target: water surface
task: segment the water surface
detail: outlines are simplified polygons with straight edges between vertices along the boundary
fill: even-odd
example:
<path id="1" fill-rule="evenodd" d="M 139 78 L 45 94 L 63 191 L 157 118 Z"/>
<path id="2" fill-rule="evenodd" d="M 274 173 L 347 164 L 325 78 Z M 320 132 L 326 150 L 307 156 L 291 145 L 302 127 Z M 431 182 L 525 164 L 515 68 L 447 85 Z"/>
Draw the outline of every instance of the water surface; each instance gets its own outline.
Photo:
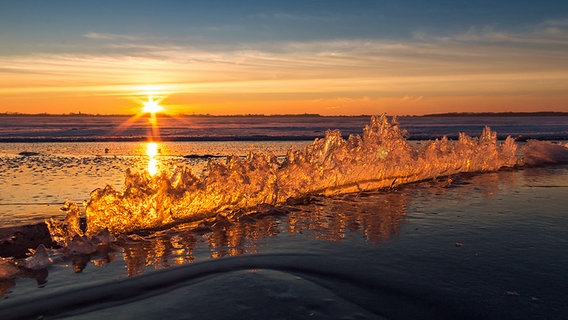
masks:
<path id="1" fill-rule="evenodd" d="M 179 225 L 159 231 L 117 236 L 115 244 L 88 255 L 66 255 L 56 250 L 49 251 L 53 263 L 49 268 L 21 273 L 18 277 L 0 280 L 0 319 L 41 317 L 92 319 L 112 317 L 231 319 L 302 318 L 391 319 L 563 319 L 568 313 L 564 300 L 568 287 L 563 272 L 568 262 L 567 165 L 508 169 L 492 173 L 455 175 L 392 188 L 327 197 L 314 195 L 232 220 L 221 217 L 198 225 Z M 125 141 L 145 134 L 144 125 L 121 132 L 132 135 L 119 141 L 103 138 L 126 118 L 85 124 L 64 118 L 54 122 L 41 118 L 37 133 L 22 124 L 14 124 L 0 145 L 0 223 L 2 227 L 30 225 L 51 217 L 63 218 L 64 213 L 59 210 L 66 198 L 78 203 L 88 199 L 91 190 L 109 185 L 121 189 L 126 168 L 144 169 L 148 161 L 144 141 Z M 244 156 L 252 149 L 283 156 L 291 146 L 298 149 L 311 142 L 299 140 L 337 126 L 358 134 L 368 118 L 311 124 L 294 119 L 273 123 L 255 119 L 214 119 L 198 128 L 203 136 L 230 137 L 232 141 L 162 141 L 158 157 L 165 168 L 190 165 L 200 174 L 208 161 L 231 155 Z M 400 119 L 400 125 L 415 135 L 431 139 L 450 132 L 471 130 L 477 136 L 485 124 L 504 129 L 507 134 L 565 139 L 566 125 L 564 117 L 539 119 L 438 119 L 416 118 Z M 188 137 L 189 128 L 171 126 L 161 137 Z M 100 141 L 85 142 L 73 141 L 74 132 L 82 130 L 83 135 Z M 272 135 L 280 136 L 279 140 L 253 141 L 245 137 L 266 137 Z M 248 124 L 245 130 L 236 123 L 240 121 Z M 9 244 L 9 237 L 0 241 L 0 245 Z"/>

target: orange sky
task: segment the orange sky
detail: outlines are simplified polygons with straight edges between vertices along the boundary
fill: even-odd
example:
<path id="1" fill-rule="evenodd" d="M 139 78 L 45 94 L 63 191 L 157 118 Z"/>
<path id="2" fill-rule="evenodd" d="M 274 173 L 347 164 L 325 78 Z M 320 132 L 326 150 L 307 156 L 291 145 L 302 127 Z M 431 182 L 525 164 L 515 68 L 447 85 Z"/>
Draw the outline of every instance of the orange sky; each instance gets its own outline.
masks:
<path id="1" fill-rule="evenodd" d="M 391 38 L 386 37 L 291 40 L 259 40 L 227 45 L 197 45 L 171 37 L 166 41 L 158 41 L 151 36 L 89 32 L 80 35 L 85 47 L 80 50 L 24 50 L 0 55 L 0 112 L 51 113 L 134 114 L 141 108 L 140 101 L 151 95 L 163 99 L 162 104 L 170 113 L 203 114 L 260 114 L 315 113 L 326 115 L 390 114 L 399 115 L 450 112 L 568 111 L 568 20 L 547 20 L 513 30 L 502 30 L 490 27 L 448 32 L 443 35 L 425 32 L 414 32 L 411 37 Z"/>
<path id="2" fill-rule="evenodd" d="M 3 57 L 2 64 L 14 71 L 0 73 L 0 112 L 47 113 L 135 113 L 140 106 L 138 101 L 149 95 L 164 98 L 162 103 L 171 112 L 184 113 L 237 114 L 255 113 L 274 114 L 281 113 L 364 114 L 388 113 L 397 115 L 465 111 L 568 111 L 568 68 L 549 61 L 540 61 L 540 53 L 520 53 L 510 61 L 508 53 L 502 52 L 486 64 L 479 61 L 485 59 L 482 52 L 470 59 L 462 56 L 460 61 L 425 61 L 410 56 L 408 52 L 420 52 L 420 48 L 408 47 L 400 57 L 396 52 L 381 56 L 352 52 L 334 54 L 313 52 L 270 56 L 260 53 L 244 53 L 198 60 L 190 63 L 184 62 L 183 53 L 171 52 L 176 59 L 132 59 L 128 57 L 72 56 Z M 441 46 L 437 50 L 449 56 L 457 54 Z"/>

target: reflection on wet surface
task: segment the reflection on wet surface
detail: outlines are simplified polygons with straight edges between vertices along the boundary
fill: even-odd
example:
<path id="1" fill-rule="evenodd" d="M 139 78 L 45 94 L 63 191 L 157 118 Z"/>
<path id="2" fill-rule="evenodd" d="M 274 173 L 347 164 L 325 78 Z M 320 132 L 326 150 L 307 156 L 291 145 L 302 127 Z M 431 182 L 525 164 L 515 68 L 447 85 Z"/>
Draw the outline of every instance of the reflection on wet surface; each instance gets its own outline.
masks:
<path id="1" fill-rule="evenodd" d="M 396 235 L 399 229 L 405 213 L 405 208 L 409 197 L 405 193 L 371 192 L 332 198 L 321 198 L 317 202 L 305 206 L 300 210 L 289 213 L 288 231 L 292 233 L 304 233 L 309 232 L 315 238 L 334 242 L 342 240 L 349 233 L 358 232 L 362 233 L 366 241 L 374 243 L 381 243 Z"/>
<path id="2" fill-rule="evenodd" d="M 331 197 L 313 196 L 282 207 L 267 207 L 265 211 L 250 215 L 237 216 L 230 219 L 220 216 L 205 222 L 182 225 L 143 236 L 135 234 L 119 236 L 111 246 L 101 246 L 93 255 L 70 255 L 71 264 L 74 272 L 81 273 L 91 262 L 94 267 L 102 267 L 118 259 L 124 260 L 127 276 L 134 276 L 153 269 L 162 269 L 194 262 L 199 259 L 217 258 L 263 252 L 258 247 L 259 241 L 282 234 L 329 242 L 339 242 L 348 237 L 358 238 L 372 245 L 380 245 L 397 236 L 406 217 L 408 208 L 412 209 L 412 214 L 421 213 L 423 205 L 427 205 L 430 211 L 438 205 L 430 199 L 446 199 L 453 203 L 473 197 L 489 197 L 503 188 L 508 188 L 517 182 L 519 175 L 506 172 L 499 172 L 480 175 L 462 175 L 438 181 L 430 181 L 402 187 L 400 189 L 366 192 Z M 3 295 L 14 284 L 3 283 Z M 196 253 L 198 247 L 202 248 L 200 252 Z M 439 206 L 448 206 L 447 202 Z"/>
<path id="3" fill-rule="evenodd" d="M 350 234 L 357 234 L 366 240 L 378 245 L 396 235 L 404 218 L 404 209 L 409 197 L 404 193 L 373 192 L 334 198 L 311 198 L 307 204 L 270 209 L 266 212 L 241 217 L 237 220 L 232 221 L 220 219 L 214 223 L 207 225 L 201 225 L 196 229 L 183 230 L 183 226 L 163 231 L 144 237 L 132 235 L 120 237 L 118 242 L 126 265 L 128 276 L 140 274 L 149 266 L 159 269 L 195 262 L 194 250 L 199 243 L 204 243 L 209 249 L 210 258 L 216 258 L 258 253 L 257 243 L 262 240 L 285 232 L 319 240 L 334 242 L 340 241 Z"/>
<path id="4" fill-rule="evenodd" d="M 161 269 L 222 257 L 272 252 L 267 240 L 274 238 L 277 243 L 292 250 L 301 250 L 292 245 L 294 237 L 304 243 L 312 243 L 306 240 L 321 241 L 330 245 L 348 240 L 358 242 L 369 248 L 381 246 L 398 238 L 404 225 L 410 221 L 423 228 L 436 224 L 450 225 L 461 222 L 459 217 L 451 214 L 459 214 L 465 205 L 478 206 L 481 214 L 487 200 L 502 207 L 502 212 L 509 210 L 505 196 L 515 196 L 520 191 L 519 186 L 526 188 L 539 176 L 545 175 L 540 168 L 538 176 L 528 169 L 481 174 L 466 174 L 404 186 L 396 189 L 357 193 L 331 197 L 311 196 L 280 207 L 267 207 L 259 213 L 228 218 L 220 215 L 208 221 L 177 226 L 169 229 L 141 235 L 121 235 L 109 246 L 99 246 L 96 252 L 90 255 L 64 255 L 52 252 L 53 264 L 49 271 L 57 271 L 61 277 L 62 269 L 54 270 L 55 266 L 69 266 L 76 273 L 107 268 L 111 265 L 124 264 L 124 273 L 113 276 L 135 276 L 152 270 Z M 43 286 L 48 279 L 48 270 L 42 270 L 18 274 L 19 278 L 35 278 L 36 286 Z M 0 296 L 10 295 L 15 285 L 21 281 L 17 279 L 0 281 Z M 553 176 L 548 179 L 551 184 L 558 185 L 565 174 L 565 170 L 551 168 Z M 475 221 L 481 225 L 500 218 L 494 215 Z M 431 214 L 445 214 L 445 222 Z M 471 224 L 470 230 L 481 226 Z M 471 215 L 468 219 L 480 219 Z"/>
<path id="5" fill-rule="evenodd" d="M 146 266 L 152 266 L 156 269 L 161 269 L 183 264 L 192 263 L 195 259 L 192 253 L 197 242 L 196 236 L 189 233 L 178 233 L 180 234 L 162 235 L 134 239 L 129 238 L 121 244 L 123 257 L 126 264 L 127 275 L 132 276 L 143 273 Z"/>
<path id="6" fill-rule="evenodd" d="M 196 250 L 198 246 L 207 250 L 200 250 L 200 259 L 217 258 L 247 254 L 261 253 L 257 243 L 268 238 L 283 234 L 330 242 L 338 242 L 349 236 L 354 236 L 372 244 L 378 245 L 396 236 L 404 219 L 405 209 L 411 196 L 407 192 L 393 191 L 377 191 L 333 197 L 313 197 L 302 200 L 304 203 L 280 207 L 267 207 L 266 211 L 229 219 L 220 217 L 197 224 L 182 225 L 143 236 L 134 234 L 119 236 L 111 246 L 99 246 L 94 255 L 70 255 L 73 272 L 80 273 L 91 263 L 96 267 L 102 267 L 120 257 L 124 260 L 127 276 L 134 276 L 152 269 L 163 269 L 178 265 L 188 264 L 196 261 Z M 203 257 L 204 252 L 208 252 L 208 257 Z"/>
<path id="7" fill-rule="evenodd" d="M 170 310 L 195 311 L 201 305 L 219 305 L 222 312 L 233 310 L 241 297 L 248 298 L 253 309 L 261 301 L 267 288 L 276 294 L 270 305 L 310 307 L 331 294 L 359 303 L 369 302 L 364 310 L 397 318 L 418 318 L 409 315 L 421 315 L 425 318 L 462 319 L 466 314 L 475 319 L 540 319 L 561 318 L 565 314 L 563 268 L 567 262 L 565 191 L 568 166 L 524 169 L 474 175 L 466 174 L 426 181 L 393 189 L 329 197 L 311 196 L 288 203 L 280 207 L 266 207 L 259 213 L 235 217 L 219 216 L 208 221 L 178 226 L 160 231 L 118 236 L 110 245 L 99 246 L 94 254 L 78 256 L 49 251 L 53 262 L 48 268 L 19 274 L 10 280 L 0 281 L 0 315 L 10 306 L 19 313 L 47 297 L 65 307 L 57 312 L 64 312 L 77 305 L 76 292 L 82 293 L 90 303 L 101 304 L 110 290 L 122 289 L 115 308 L 147 316 L 153 305 L 139 294 L 141 284 L 162 304 L 169 302 Z M 287 279 L 279 281 L 270 276 L 265 281 L 257 277 L 257 271 Z M 52 307 L 44 304 L 29 314 L 38 315 Z M 321 311 L 328 313 L 330 304 L 322 300 Z M 378 307 L 376 302 L 389 297 L 391 302 Z M 288 292 L 299 293 L 290 301 Z M 407 317 L 394 316 L 407 311 Z M 433 304 L 443 309 L 429 309 Z"/>

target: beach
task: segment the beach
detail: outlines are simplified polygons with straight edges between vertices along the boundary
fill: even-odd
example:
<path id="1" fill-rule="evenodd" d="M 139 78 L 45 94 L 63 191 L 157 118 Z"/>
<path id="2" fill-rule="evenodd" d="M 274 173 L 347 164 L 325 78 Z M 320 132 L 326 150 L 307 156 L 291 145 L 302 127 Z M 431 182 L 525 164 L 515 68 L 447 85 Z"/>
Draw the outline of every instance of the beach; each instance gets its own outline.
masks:
<path id="1" fill-rule="evenodd" d="M 55 245 L 46 248 L 50 263 L 38 269 L 25 268 L 21 260 L 15 276 L 1 279 L 0 315 L 4 318 L 32 318 L 42 315 L 55 318 L 91 319 L 120 315 L 147 318 L 175 317 L 214 318 L 286 318 L 291 312 L 295 318 L 442 319 L 536 319 L 563 318 L 568 312 L 562 298 L 568 287 L 563 279 L 564 267 L 568 262 L 567 207 L 568 165 L 561 161 L 540 166 L 514 166 L 495 171 L 448 174 L 409 183 L 393 183 L 389 187 L 328 195 L 310 193 L 286 202 L 257 207 L 256 211 L 237 216 L 224 211 L 201 221 L 187 221 L 159 228 L 114 234 L 108 243 L 99 242 L 88 255 L 78 246 L 66 251 Z M 83 219 L 91 191 L 109 186 L 124 193 L 125 171 L 148 169 L 147 141 L 132 141 L 147 134 L 143 126 L 137 131 L 135 125 L 111 136 L 93 128 L 116 126 L 125 120 L 95 118 L 96 126 L 87 119 L 62 119 L 69 124 L 56 131 L 35 123 L 33 135 L 29 129 L 11 130 L 19 135 L 4 136 L 0 148 L 0 220 L 4 229 L 40 225 L 47 219 L 63 220 L 68 212 L 60 210 L 66 200 L 77 205 Z M 245 162 L 249 153 L 273 154 L 277 162 L 287 158 L 290 148 L 301 150 L 324 136 L 326 130 L 339 128 L 344 135 L 361 134 L 370 117 L 340 118 L 307 117 L 281 119 L 256 117 L 213 118 L 193 120 L 201 136 L 177 123 L 162 123 L 157 159 L 161 170 L 190 166 L 196 176 L 208 177 L 212 170 L 207 163 L 235 156 Z M 445 135 L 456 141 L 459 131 L 478 137 L 486 124 L 496 131 L 500 146 L 507 135 L 517 138 L 521 147 L 528 138 L 551 141 L 560 147 L 568 141 L 567 117 L 507 118 L 484 117 L 455 119 L 418 117 L 398 120 L 410 145 L 417 148 Z M 1 239 L 3 248 L 10 246 L 11 234 Z M 247 129 L 231 129 L 242 121 L 248 123 Z M 381 159 L 394 153 L 377 154 Z"/>
<path id="2" fill-rule="evenodd" d="M 405 320 L 427 319 L 518 320 L 568 319 L 566 268 L 568 253 L 568 1 L 256 1 L 59 1 L 19 0 L 0 4 L 0 281 L 0 319 L 354 319 Z"/>

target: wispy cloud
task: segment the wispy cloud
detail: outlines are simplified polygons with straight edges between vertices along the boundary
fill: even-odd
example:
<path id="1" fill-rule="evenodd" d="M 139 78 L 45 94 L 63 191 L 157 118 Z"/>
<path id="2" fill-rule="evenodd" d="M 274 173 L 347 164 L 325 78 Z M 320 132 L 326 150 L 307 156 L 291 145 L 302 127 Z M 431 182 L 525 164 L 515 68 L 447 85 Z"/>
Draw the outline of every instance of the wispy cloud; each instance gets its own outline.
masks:
<path id="1" fill-rule="evenodd" d="M 416 96 L 410 96 L 406 95 L 400 100 L 404 101 L 415 102 L 421 101 L 424 97 L 423 96 L 419 96 L 415 97 Z"/>
<path id="2" fill-rule="evenodd" d="M 270 99 L 269 95 L 292 95 L 298 98 L 320 96 L 329 100 L 328 108 L 336 108 L 358 104 L 368 106 L 377 105 L 384 97 L 400 103 L 419 104 L 433 97 L 494 96 L 536 94 L 554 96 L 566 95 L 568 84 L 568 20 L 551 20 L 515 33 L 490 28 L 472 29 L 465 33 L 442 36 L 418 33 L 410 40 L 354 39 L 339 39 L 327 41 L 297 41 L 242 43 L 238 45 L 196 45 L 185 39 L 168 39 L 162 43 L 134 36 L 92 32 L 85 34 L 86 38 L 107 42 L 101 45 L 108 49 L 106 54 L 42 54 L 11 56 L 0 56 L 0 96 L 47 92 L 61 92 L 82 91 L 97 95 L 132 95 L 143 85 L 156 84 L 169 94 L 206 94 L 235 99 L 245 94 L 252 98 Z"/>
<path id="3" fill-rule="evenodd" d="M 472 45 L 483 44 L 498 44 L 502 46 L 511 45 L 527 46 L 535 44 L 552 46 L 561 45 L 567 45 L 568 41 L 568 18 L 561 20 L 548 20 L 538 24 L 528 27 L 524 30 L 515 32 L 500 30 L 490 26 L 480 28 L 472 27 L 466 33 L 451 34 L 442 36 L 419 32 L 414 32 L 414 38 L 418 41 L 429 42 L 454 43 L 468 43 Z"/>
<path id="4" fill-rule="evenodd" d="M 249 15 L 248 18 L 253 19 L 260 19 L 273 21 L 276 20 L 298 22 L 322 22 L 336 21 L 346 17 L 344 15 L 336 13 L 334 15 L 328 14 L 327 15 L 323 14 L 316 15 L 316 14 L 297 13 L 283 12 L 271 12 L 269 13 L 258 13 Z"/>
<path id="5" fill-rule="evenodd" d="M 134 36 L 130 35 L 126 35 L 109 33 L 89 32 L 90 33 L 83 34 L 83 37 L 90 39 L 98 40 L 117 41 L 125 41 L 123 40 L 132 41 L 139 40 L 139 37 Z"/>

